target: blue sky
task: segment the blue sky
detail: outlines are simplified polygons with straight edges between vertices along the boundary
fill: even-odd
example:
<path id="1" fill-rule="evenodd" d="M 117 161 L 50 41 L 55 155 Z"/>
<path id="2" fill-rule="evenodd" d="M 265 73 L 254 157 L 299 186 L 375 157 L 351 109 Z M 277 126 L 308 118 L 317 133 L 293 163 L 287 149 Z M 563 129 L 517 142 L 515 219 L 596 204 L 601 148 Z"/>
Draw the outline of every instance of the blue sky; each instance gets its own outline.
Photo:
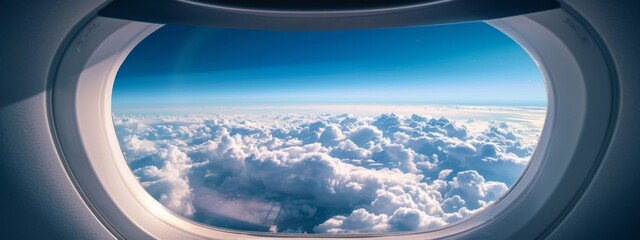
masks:
<path id="1" fill-rule="evenodd" d="M 117 113 L 143 112 L 150 109 L 161 112 L 163 108 L 204 109 L 208 106 L 324 104 L 362 104 L 409 105 L 434 104 L 546 106 L 546 93 L 542 77 L 535 63 L 519 45 L 497 30 L 483 23 L 464 24 L 388 29 L 337 31 L 275 31 L 201 28 L 171 25 L 163 27 L 142 41 L 129 55 L 119 70 L 113 89 L 113 111 Z"/>

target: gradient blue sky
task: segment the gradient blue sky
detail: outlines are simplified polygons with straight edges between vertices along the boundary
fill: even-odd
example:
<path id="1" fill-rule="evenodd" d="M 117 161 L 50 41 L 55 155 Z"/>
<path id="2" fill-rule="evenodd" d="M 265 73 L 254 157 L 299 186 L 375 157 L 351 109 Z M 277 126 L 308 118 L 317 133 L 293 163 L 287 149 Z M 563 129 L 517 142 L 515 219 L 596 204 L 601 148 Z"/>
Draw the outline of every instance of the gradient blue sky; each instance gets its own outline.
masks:
<path id="1" fill-rule="evenodd" d="M 210 106 L 320 104 L 362 104 L 407 105 L 435 104 L 546 106 L 546 94 L 543 79 L 535 63 L 519 45 L 497 30 L 483 23 L 467 23 L 452 25 L 387 29 L 338 31 L 275 31 L 201 28 L 171 25 L 163 27 L 142 41 L 129 55 L 119 70 L 113 89 L 113 111 L 117 113 L 143 112 L 150 109 L 160 113 L 163 109 L 196 107 L 200 109 Z"/>

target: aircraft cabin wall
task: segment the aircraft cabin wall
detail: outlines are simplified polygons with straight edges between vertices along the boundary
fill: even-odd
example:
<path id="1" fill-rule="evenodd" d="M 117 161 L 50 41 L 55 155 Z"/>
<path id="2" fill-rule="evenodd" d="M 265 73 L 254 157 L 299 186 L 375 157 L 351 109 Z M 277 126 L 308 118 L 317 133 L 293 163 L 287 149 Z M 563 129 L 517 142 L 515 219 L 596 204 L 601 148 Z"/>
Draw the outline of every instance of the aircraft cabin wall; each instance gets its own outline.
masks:
<path id="1" fill-rule="evenodd" d="M 115 237 L 101 223 L 81 197 L 66 171 L 58 153 L 47 111 L 50 96 L 45 91 L 51 87 L 50 79 L 56 74 L 57 63 L 71 37 L 90 19 L 96 14 L 95 9 L 109 2 L 105 0 L 70 0 L 60 1 L 33 0 L 29 1 L 14 1 L 3 4 L 0 17 L 0 65 L 0 157 L 2 165 L 0 175 L 2 207 L 2 239 L 109 239 Z M 610 52 L 610 61 L 618 80 L 618 116 L 613 116 L 617 126 L 612 132 L 611 141 L 591 182 L 584 186 L 584 193 L 575 203 L 574 209 L 569 209 L 553 223 L 539 223 L 553 226 L 549 230 L 531 238 L 570 239 L 640 239 L 640 213 L 640 162 L 638 157 L 640 142 L 637 138 L 640 134 L 640 44 L 638 4 L 631 0 L 609 1 L 587 0 L 564 0 L 568 10 L 582 16 L 600 37 L 602 46 Z M 556 192 L 563 189 L 549 189 Z"/>

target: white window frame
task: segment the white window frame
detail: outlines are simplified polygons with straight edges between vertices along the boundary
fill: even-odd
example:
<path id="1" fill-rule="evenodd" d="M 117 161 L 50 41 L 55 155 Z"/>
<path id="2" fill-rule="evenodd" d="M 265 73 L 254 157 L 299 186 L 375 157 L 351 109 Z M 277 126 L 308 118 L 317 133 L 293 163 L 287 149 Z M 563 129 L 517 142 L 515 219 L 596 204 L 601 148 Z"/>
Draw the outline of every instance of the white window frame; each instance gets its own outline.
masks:
<path id="1" fill-rule="evenodd" d="M 603 150 L 591 146 L 605 146 L 614 104 L 614 75 L 598 42 L 581 23 L 562 8 L 538 13 L 487 21 L 519 43 L 533 58 L 542 72 L 546 82 L 548 97 L 548 106 L 546 119 L 539 143 L 527 168 L 518 181 L 499 201 L 475 215 L 437 229 L 424 232 L 339 235 L 311 234 L 312 235 L 246 232 L 217 228 L 194 222 L 171 212 L 148 194 L 133 175 L 123 157 L 114 129 L 111 110 L 111 93 L 117 70 L 131 50 L 142 40 L 163 25 L 96 17 L 76 36 L 62 59 L 51 90 L 53 124 L 63 159 L 76 186 L 93 211 L 115 236 L 131 239 L 191 239 L 212 238 L 223 239 L 349 237 L 360 237 L 386 239 L 479 238 L 512 239 L 542 232 L 570 207 L 597 165 Z M 571 189 L 563 192 L 553 191 L 557 189 Z"/>

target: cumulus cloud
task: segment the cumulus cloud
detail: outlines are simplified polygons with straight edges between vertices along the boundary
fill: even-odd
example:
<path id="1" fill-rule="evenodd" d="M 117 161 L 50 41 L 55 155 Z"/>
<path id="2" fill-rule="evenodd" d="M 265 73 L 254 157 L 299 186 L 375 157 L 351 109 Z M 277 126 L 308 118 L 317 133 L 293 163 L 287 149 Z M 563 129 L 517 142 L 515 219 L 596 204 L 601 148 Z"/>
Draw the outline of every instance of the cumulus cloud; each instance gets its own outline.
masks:
<path id="1" fill-rule="evenodd" d="M 449 183 L 450 187 L 449 191 L 446 192 L 445 197 L 453 197 L 457 196 L 464 200 L 464 206 L 470 209 L 476 209 L 482 206 L 484 203 L 494 201 L 508 190 L 506 184 L 499 182 L 489 181 L 485 181 L 484 177 L 474 170 L 468 170 L 466 171 L 458 172 L 456 176 Z"/>
<path id="2" fill-rule="evenodd" d="M 441 218 L 434 216 L 428 215 L 424 212 L 413 208 L 408 208 L 404 207 L 396 210 L 393 215 L 389 219 L 389 223 L 393 230 L 402 231 L 414 231 L 418 230 L 431 229 L 437 227 L 442 226 L 446 224 Z"/>
<path id="3" fill-rule="evenodd" d="M 374 126 L 366 125 L 368 126 L 359 126 L 349 132 L 349 139 L 357 145 L 361 147 L 368 147 L 374 144 L 382 139 L 382 132 Z"/>
<path id="4" fill-rule="evenodd" d="M 338 215 L 331 218 L 314 228 L 315 232 L 334 233 L 348 233 L 371 232 L 379 232 L 386 231 L 389 227 L 387 223 L 388 221 L 388 216 L 383 214 L 377 215 L 368 212 L 367 210 L 361 208 L 353 211 L 347 216 Z"/>
<path id="5" fill-rule="evenodd" d="M 170 209 L 186 216 L 192 216 L 195 210 L 192 203 L 193 195 L 186 175 L 191 166 L 189 157 L 175 146 L 171 145 L 167 145 L 160 149 L 158 153 L 154 156 L 152 161 L 159 163 L 160 167 L 152 165 L 139 168 L 134 170 L 134 174 L 138 176 L 143 187 L 161 203 Z"/>
<path id="6" fill-rule="evenodd" d="M 257 115 L 113 116 L 116 130 L 123 153 L 133 172 L 150 194 L 169 209 L 198 221 L 215 225 L 244 230 L 314 233 L 342 233 L 426 230 L 436 228 L 474 214 L 500 198 L 517 178 L 533 152 L 534 146 L 525 144 L 517 129 L 504 122 L 489 122 L 485 131 L 473 135 L 465 125 L 446 118 L 433 118 L 421 115 L 403 116 L 391 113 L 371 117 L 355 116 L 347 114 L 331 115 Z"/>
<path id="7" fill-rule="evenodd" d="M 122 140 L 120 145 L 126 160 L 137 160 L 155 153 L 158 151 L 155 142 L 144 139 L 140 139 L 136 134 L 127 137 Z"/>

